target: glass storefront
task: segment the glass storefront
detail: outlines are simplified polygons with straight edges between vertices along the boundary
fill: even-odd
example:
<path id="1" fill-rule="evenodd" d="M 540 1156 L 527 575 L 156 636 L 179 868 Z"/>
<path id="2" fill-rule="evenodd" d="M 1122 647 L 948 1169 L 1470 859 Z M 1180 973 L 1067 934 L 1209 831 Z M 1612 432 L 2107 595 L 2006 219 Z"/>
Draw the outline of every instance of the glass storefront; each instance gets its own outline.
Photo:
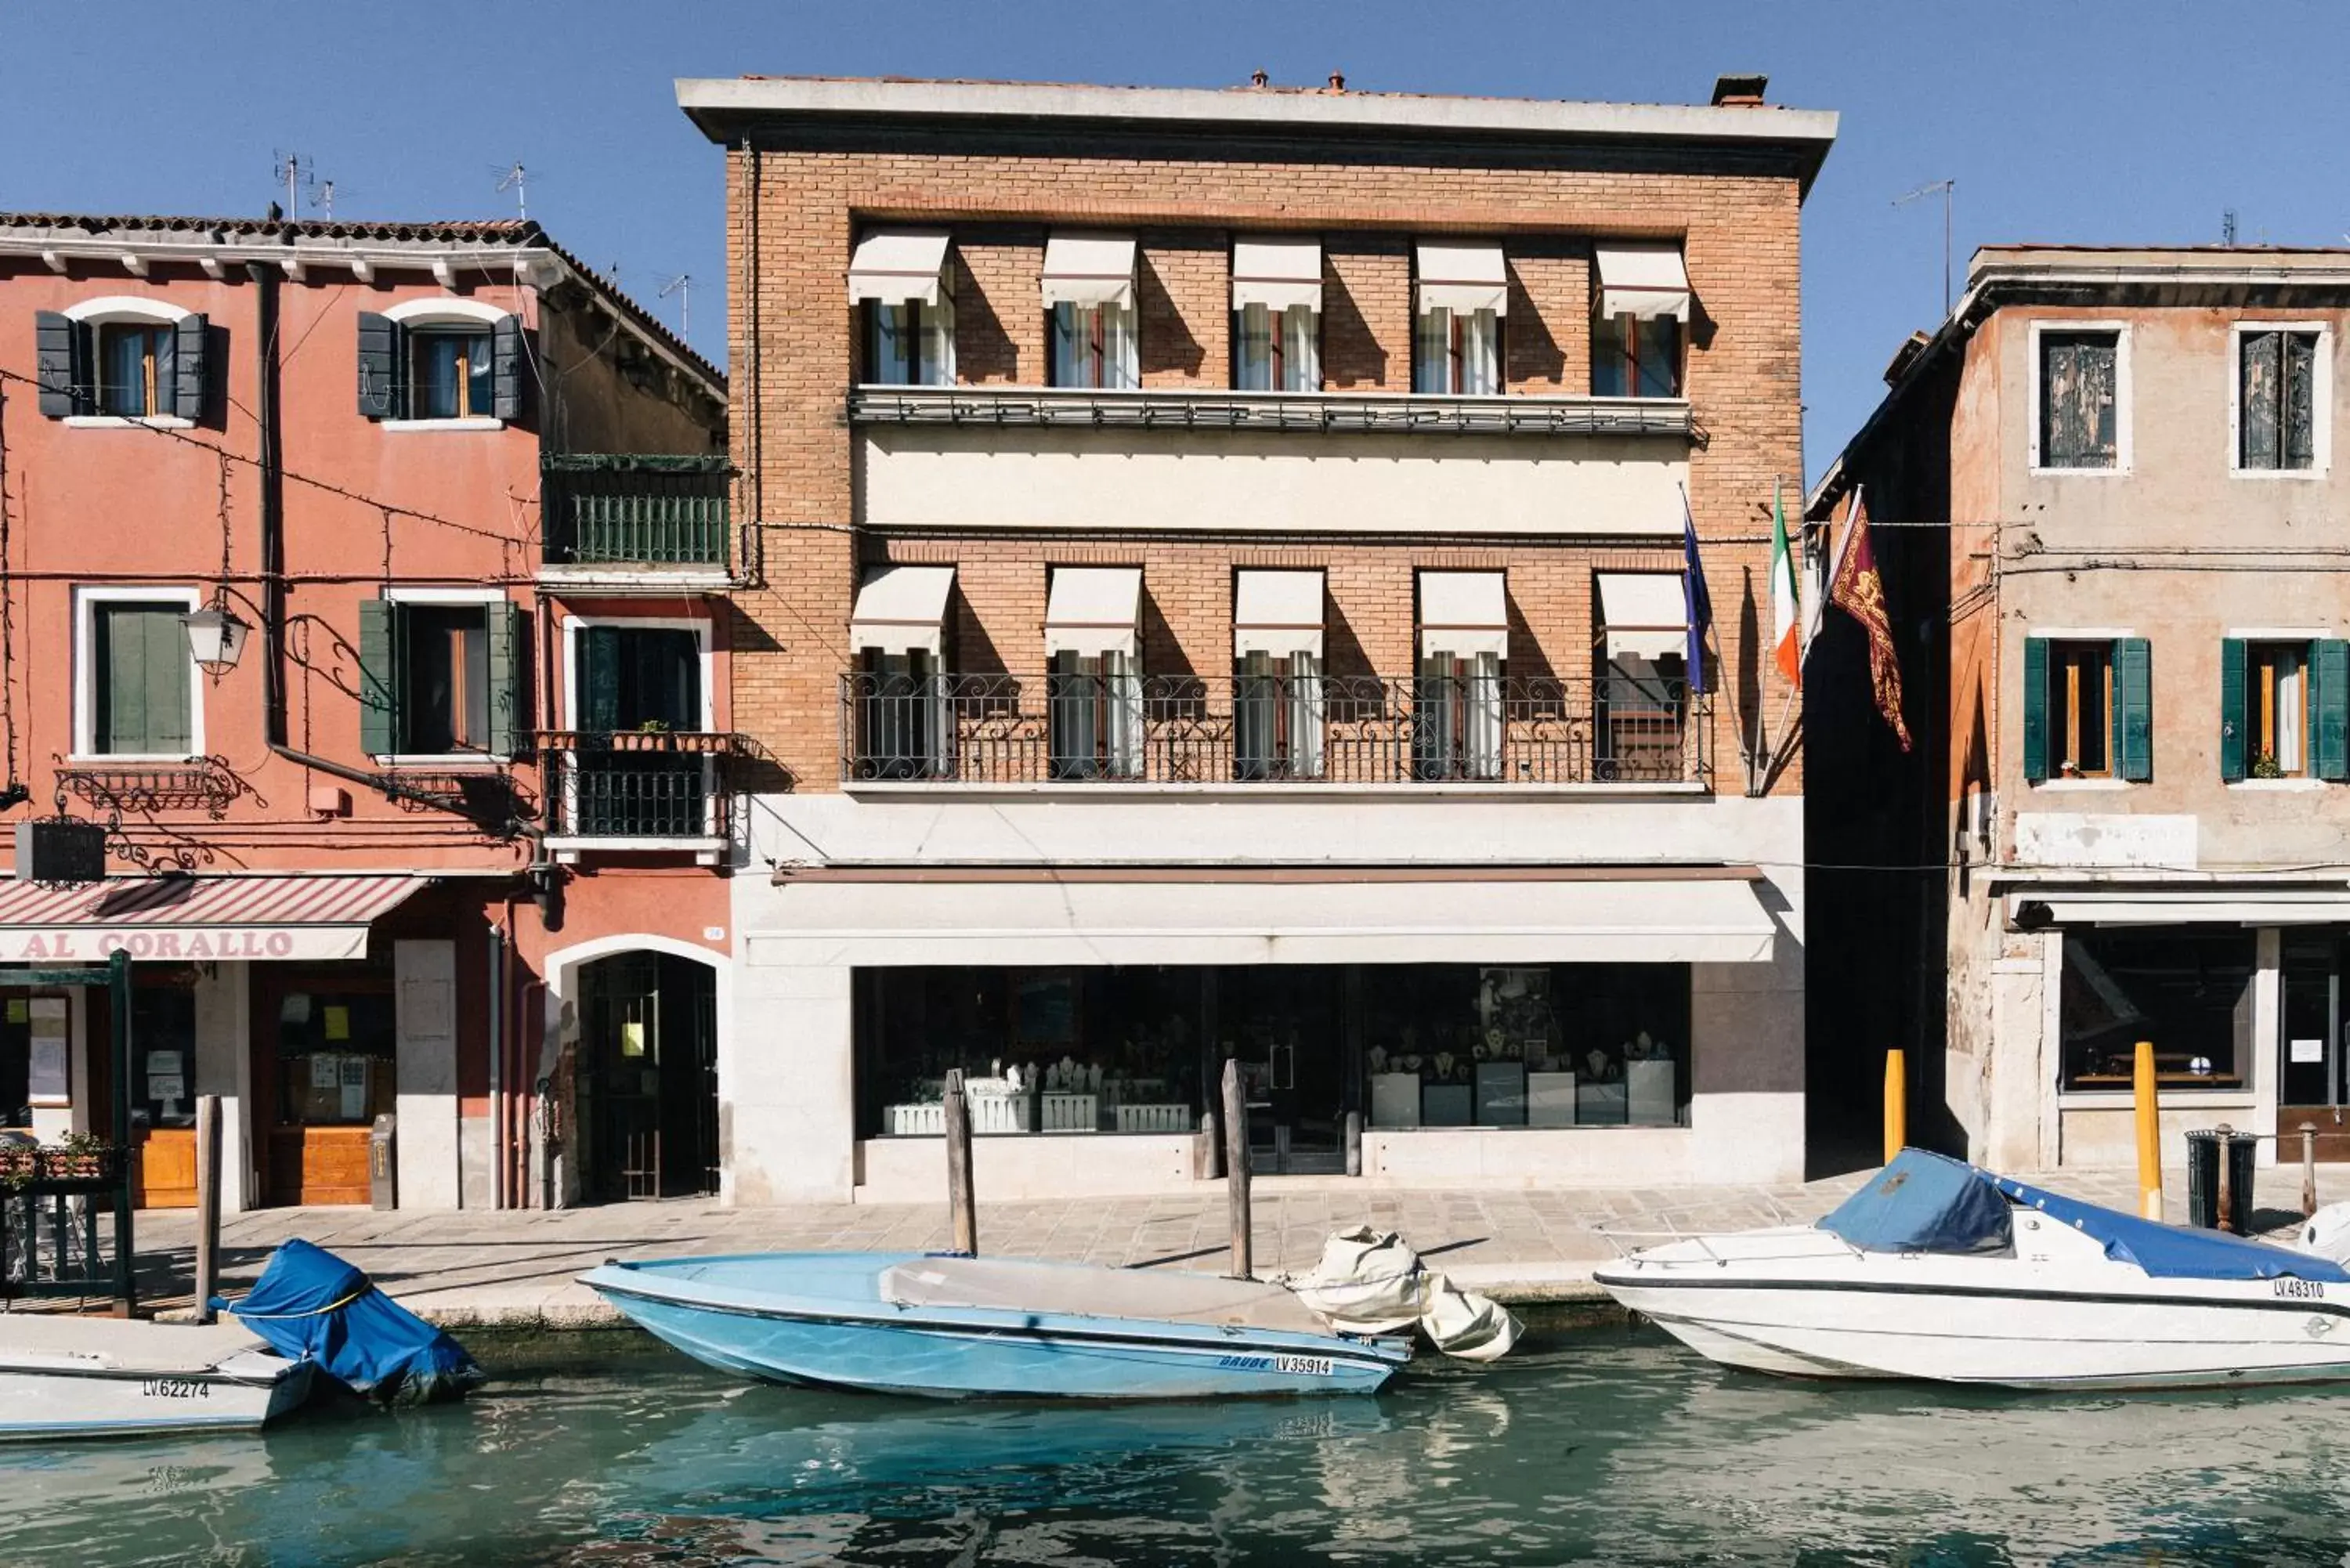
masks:
<path id="1" fill-rule="evenodd" d="M 858 971 L 856 993 L 859 1136 L 867 1137 L 938 1134 L 946 1072 L 963 1070 L 979 1133 L 1159 1133 L 1193 1131 L 1219 1096 L 1222 1061 L 1239 1060 L 1248 1093 L 1252 1142 L 1295 1158 L 1294 1170 L 1338 1155 L 1347 1112 L 1361 1112 L 1367 1127 L 1667 1126 L 1686 1124 L 1690 1076 L 1688 965 L 1434 965 L 880 969 Z"/>
<path id="2" fill-rule="evenodd" d="M 278 1000 L 276 1032 L 279 1100 L 278 1122 L 281 1127 L 364 1127 L 395 1108 L 397 1031 L 390 990 L 287 990 Z"/>
<path id="3" fill-rule="evenodd" d="M 2126 1090 L 2131 1087 L 2135 1045 L 2141 1040 L 2153 1042 L 2159 1084 L 2237 1089 L 2250 1082 L 2251 1026 L 2258 932 L 2244 928 L 2181 926 L 2156 928 L 2083 928 L 2064 932 L 2060 1003 L 2062 1087 L 2067 1091 Z"/>

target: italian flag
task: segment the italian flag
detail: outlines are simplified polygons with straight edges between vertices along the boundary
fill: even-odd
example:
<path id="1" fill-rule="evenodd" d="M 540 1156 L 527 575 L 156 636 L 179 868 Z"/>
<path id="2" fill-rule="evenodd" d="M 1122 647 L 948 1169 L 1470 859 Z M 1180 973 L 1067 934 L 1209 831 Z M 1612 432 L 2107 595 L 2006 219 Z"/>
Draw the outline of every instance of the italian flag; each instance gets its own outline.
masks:
<path id="1" fill-rule="evenodd" d="M 1778 669 L 1790 683 L 1800 690 L 1802 659 L 1798 585 L 1784 518 L 1782 486 L 1774 483 L 1773 551 L 1770 571 L 1770 592 L 1775 642 L 1775 659 Z"/>

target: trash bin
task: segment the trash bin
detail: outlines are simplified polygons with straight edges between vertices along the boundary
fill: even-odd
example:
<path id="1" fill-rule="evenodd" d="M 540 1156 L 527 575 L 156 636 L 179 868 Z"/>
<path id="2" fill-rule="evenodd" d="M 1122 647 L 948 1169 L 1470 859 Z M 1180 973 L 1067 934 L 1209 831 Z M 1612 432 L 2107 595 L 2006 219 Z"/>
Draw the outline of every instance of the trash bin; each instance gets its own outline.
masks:
<path id="1" fill-rule="evenodd" d="M 2253 1135 L 2222 1127 L 2188 1131 L 2188 1213 L 2189 1225 L 2209 1229 L 2220 1229 L 2220 1179 L 2221 1159 L 2227 1160 L 2229 1227 L 2238 1235 L 2249 1235 L 2253 1207 L 2254 1164 L 2259 1139 Z"/>
<path id="2" fill-rule="evenodd" d="M 385 1113 L 375 1117 L 369 1136 L 369 1170 L 371 1209 L 389 1211 L 397 1208 L 397 1183 L 395 1141 L 396 1116 Z"/>

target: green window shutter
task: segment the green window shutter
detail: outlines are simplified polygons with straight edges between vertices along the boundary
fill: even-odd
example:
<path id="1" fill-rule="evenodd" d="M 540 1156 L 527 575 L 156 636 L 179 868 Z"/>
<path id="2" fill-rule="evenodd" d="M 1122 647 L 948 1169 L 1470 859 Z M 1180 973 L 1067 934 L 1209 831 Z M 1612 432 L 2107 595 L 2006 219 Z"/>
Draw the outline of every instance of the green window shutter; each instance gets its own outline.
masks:
<path id="1" fill-rule="evenodd" d="M 358 316 L 358 409 L 362 417 L 373 421 L 400 417 L 404 411 L 400 392 L 402 348 L 400 326 L 380 314 L 360 311 Z"/>
<path id="2" fill-rule="evenodd" d="M 2121 778 L 2133 782 L 2149 782 L 2153 777 L 2150 645 L 2147 639 L 2117 639 L 2114 645 L 2116 678 L 2116 727 L 2119 739 L 2117 773 Z"/>
<path id="3" fill-rule="evenodd" d="M 372 756 L 390 755 L 397 751 L 398 719 L 397 610 L 391 602 L 377 597 L 359 604 L 359 674 L 360 742 L 362 751 Z"/>
<path id="4" fill-rule="evenodd" d="M 620 728 L 620 672 L 621 628 L 610 626 L 593 626 L 583 628 L 579 642 L 579 712 L 574 715 L 574 725 L 583 732 L 608 734 Z"/>
<path id="5" fill-rule="evenodd" d="M 2247 776 L 2247 691 L 2248 664 L 2246 641 L 2236 639 L 2223 639 L 2220 647 L 2220 769 L 2223 782 L 2239 782 Z"/>
<path id="6" fill-rule="evenodd" d="M 2312 746 L 2312 771 L 2321 779 L 2335 782 L 2350 782 L 2350 640 L 2321 639 L 2313 644 L 2313 677 L 2310 702 Z"/>
<path id="7" fill-rule="evenodd" d="M 96 749 L 106 754 L 185 756 L 192 750 L 191 707 L 192 669 L 179 607 L 104 603 L 96 611 L 94 658 L 102 675 L 94 707 Z"/>
<path id="8" fill-rule="evenodd" d="M 2047 640 L 2028 637 L 2023 640 L 2022 705 L 2022 762 L 2024 774 L 2028 782 L 2040 783 L 2049 778 L 2048 716 L 2049 674 Z"/>
<path id="9" fill-rule="evenodd" d="M 57 312 L 36 312 L 36 411 L 45 418 L 61 418 L 92 412 L 89 369 L 89 334 L 87 327 Z"/>
<path id="10" fill-rule="evenodd" d="M 207 388 L 209 325 L 207 317 L 198 313 L 182 318 L 176 325 L 174 346 L 174 380 L 171 394 L 172 411 L 180 418 L 200 422 L 204 417 Z"/>
<path id="11" fill-rule="evenodd" d="M 487 662 L 490 711 L 487 751 L 497 758 L 513 758 L 518 754 L 527 735 L 527 695 L 525 684 L 528 640 L 523 611 L 509 600 L 488 607 Z"/>
<path id="12" fill-rule="evenodd" d="M 492 328 L 492 412 L 496 419 L 507 421 L 518 421 L 522 416 L 525 395 L 525 341 L 520 317 L 510 314 L 500 317 Z"/>

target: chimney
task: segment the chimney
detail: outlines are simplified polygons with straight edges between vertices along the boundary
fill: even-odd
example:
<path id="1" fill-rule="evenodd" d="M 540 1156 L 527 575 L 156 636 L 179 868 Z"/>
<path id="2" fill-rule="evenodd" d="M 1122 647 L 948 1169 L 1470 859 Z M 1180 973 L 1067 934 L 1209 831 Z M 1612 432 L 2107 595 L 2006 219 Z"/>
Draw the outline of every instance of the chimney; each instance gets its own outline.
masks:
<path id="1" fill-rule="evenodd" d="M 1718 77 L 1712 91 L 1711 104 L 1718 107 L 1762 107 L 1768 78 L 1760 74 L 1744 75 L 1730 74 Z"/>
<path id="2" fill-rule="evenodd" d="M 1346 80 L 1343 73 L 1333 71 L 1328 78 L 1328 86 L 1331 92 L 1343 93 L 1346 89 Z"/>
<path id="3" fill-rule="evenodd" d="M 1261 68 L 1251 72 L 1250 82 L 1252 87 L 1261 88 L 1266 87 L 1269 82 L 1269 77 L 1266 71 Z"/>

